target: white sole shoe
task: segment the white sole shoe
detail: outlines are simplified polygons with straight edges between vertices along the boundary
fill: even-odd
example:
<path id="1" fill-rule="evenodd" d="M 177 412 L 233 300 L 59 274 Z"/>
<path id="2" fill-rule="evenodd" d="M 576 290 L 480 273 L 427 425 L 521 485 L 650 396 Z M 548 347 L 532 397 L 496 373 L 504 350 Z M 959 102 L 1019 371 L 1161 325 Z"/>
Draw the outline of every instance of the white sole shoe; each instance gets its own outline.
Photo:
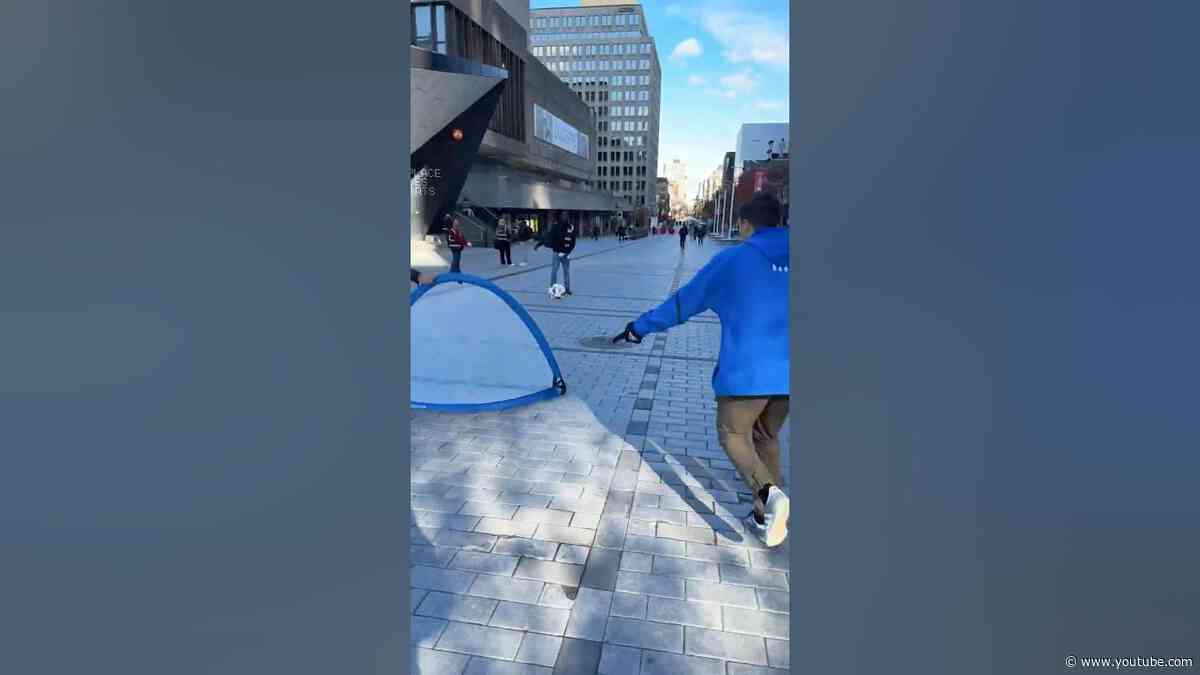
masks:
<path id="1" fill-rule="evenodd" d="M 772 485 L 768 491 L 768 497 L 764 504 L 765 537 L 764 542 L 769 547 L 774 547 L 783 543 L 788 533 L 788 520 L 790 513 L 790 499 L 778 488 Z"/>

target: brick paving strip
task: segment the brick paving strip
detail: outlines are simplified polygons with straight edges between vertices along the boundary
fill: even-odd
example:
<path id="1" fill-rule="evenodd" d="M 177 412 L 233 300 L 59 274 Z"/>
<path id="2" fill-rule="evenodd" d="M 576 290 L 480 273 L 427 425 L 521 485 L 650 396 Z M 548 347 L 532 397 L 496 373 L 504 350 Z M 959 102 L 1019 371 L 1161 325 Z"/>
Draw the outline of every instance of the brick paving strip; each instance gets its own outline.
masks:
<path id="1" fill-rule="evenodd" d="M 530 307 L 554 348 L 570 386 L 568 397 L 506 412 L 450 415 L 418 411 L 412 415 L 412 665 L 414 673 L 566 673 L 778 675 L 789 671 L 789 545 L 767 551 L 743 529 L 739 520 L 749 509 L 750 493 L 716 442 L 715 407 L 709 382 L 719 330 L 714 321 L 660 335 L 628 349 L 579 348 L 578 332 L 622 325 L 648 306 L 645 298 L 668 296 L 720 247 L 680 255 L 672 240 L 638 242 L 637 251 L 592 257 L 571 269 L 577 286 L 583 290 L 592 278 L 616 278 L 618 288 L 572 298 L 568 316 L 554 308 Z M 517 276 L 533 269 L 523 267 L 500 284 L 518 296 L 538 291 L 543 279 Z M 611 272 L 618 265 L 674 266 L 674 275 L 641 276 Z M 628 299 L 628 315 L 610 309 L 614 300 Z M 584 313 L 599 315 L 581 329 Z"/>

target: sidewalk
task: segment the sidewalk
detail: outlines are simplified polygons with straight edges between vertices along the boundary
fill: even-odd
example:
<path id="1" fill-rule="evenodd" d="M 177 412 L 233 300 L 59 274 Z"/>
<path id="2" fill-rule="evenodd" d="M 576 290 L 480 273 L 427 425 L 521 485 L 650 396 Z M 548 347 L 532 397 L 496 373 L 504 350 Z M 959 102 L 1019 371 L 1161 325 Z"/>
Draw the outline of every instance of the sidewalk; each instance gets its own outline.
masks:
<path id="1" fill-rule="evenodd" d="M 640 313 L 658 304 L 724 247 L 711 241 L 680 254 L 677 237 L 651 237 L 614 247 L 615 241 L 581 242 L 572 268 L 574 296 L 558 302 L 546 298 L 549 269 L 496 268 L 491 275 L 529 310 L 551 343 L 568 384 L 567 397 L 507 412 L 460 415 L 414 412 L 412 431 L 412 664 L 414 673 L 560 673 L 778 675 L 789 670 L 789 544 L 768 552 L 740 526 L 749 509 L 750 493 L 717 443 L 710 378 L 719 342 L 719 326 L 711 313 L 638 345 L 612 346 L 607 339 Z M 785 433 L 784 472 L 791 466 Z"/>
<path id="2" fill-rule="evenodd" d="M 512 244 L 512 260 L 514 265 L 507 267 L 501 266 L 499 262 L 499 252 L 493 247 L 471 247 L 464 250 L 461 266 L 462 272 L 489 279 L 499 275 L 525 270 L 529 267 L 549 266 L 551 262 L 549 250 L 546 246 L 534 252 L 534 241 Z M 632 245 L 633 241 L 618 242 L 614 236 L 608 236 L 596 241 L 589 239 L 579 239 L 571 261 L 601 251 L 615 250 L 620 247 Z M 449 270 L 451 252 L 444 246 L 435 250 L 440 262 L 413 265 L 423 273 L 433 276 Z M 523 261 L 528 263 L 526 267 L 519 266 Z"/>

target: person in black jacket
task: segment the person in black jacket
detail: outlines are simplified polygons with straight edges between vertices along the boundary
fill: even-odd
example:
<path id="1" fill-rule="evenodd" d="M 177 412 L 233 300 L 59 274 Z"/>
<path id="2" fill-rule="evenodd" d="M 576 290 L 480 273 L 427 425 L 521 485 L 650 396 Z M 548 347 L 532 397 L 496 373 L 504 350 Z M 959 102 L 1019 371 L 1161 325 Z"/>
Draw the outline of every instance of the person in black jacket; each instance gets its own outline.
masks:
<path id="1" fill-rule="evenodd" d="M 568 220 L 566 212 L 559 212 L 558 220 L 550 229 L 546 238 L 535 245 L 535 250 L 543 245 L 549 246 L 554 254 L 552 266 L 551 287 L 557 282 L 557 274 L 559 266 L 563 267 L 564 283 L 567 295 L 572 295 L 569 270 L 570 256 L 575 246 L 578 233 L 578 226 Z"/>
<path id="2" fill-rule="evenodd" d="M 497 225 L 495 237 L 495 244 L 500 256 L 500 265 L 505 266 L 512 265 L 511 250 L 511 239 L 514 233 L 514 227 L 511 223 L 510 217 L 506 214 L 501 217 Z"/>
<path id="3" fill-rule="evenodd" d="M 680 242 L 680 246 L 681 250 L 685 249 L 688 233 L 688 229 L 687 225 L 682 225 L 678 231 Z"/>

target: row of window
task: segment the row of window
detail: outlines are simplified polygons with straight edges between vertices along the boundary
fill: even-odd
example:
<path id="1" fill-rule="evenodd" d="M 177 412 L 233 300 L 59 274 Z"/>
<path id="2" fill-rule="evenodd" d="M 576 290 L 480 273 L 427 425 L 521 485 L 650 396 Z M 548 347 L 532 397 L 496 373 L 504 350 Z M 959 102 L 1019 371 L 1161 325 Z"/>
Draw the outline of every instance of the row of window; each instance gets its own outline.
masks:
<path id="1" fill-rule="evenodd" d="M 649 90 L 643 89 L 641 90 L 620 90 L 611 92 L 612 101 L 650 101 Z"/>
<path id="2" fill-rule="evenodd" d="M 599 147 L 644 147 L 646 144 L 647 136 L 598 136 L 598 143 Z"/>
<path id="3" fill-rule="evenodd" d="M 627 14 L 604 14 L 578 15 L 543 17 L 533 19 L 532 24 L 534 29 L 566 28 L 636 25 L 640 25 L 640 16 L 634 12 Z"/>
<path id="4" fill-rule="evenodd" d="M 652 43 L 590 44 L 556 45 L 542 47 L 538 46 L 531 47 L 530 51 L 537 57 L 549 56 L 555 57 L 575 56 L 618 55 L 652 54 Z"/>
<path id="5" fill-rule="evenodd" d="M 643 149 L 638 151 L 624 151 L 623 153 L 619 151 L 601 151 L 597 153 L 597 161 L 602 162 L 607 162 L 610 158 L 614 162 L 619 161 L 632 162 L 636 161 L 641 162 L 645 162 L 648 158 L 648 152 Z"/>
<path id="6" fill-rule="evenodd" d="M 545 63 L 550 70 L 558 72 L 605 71 L 616 70 L 650 70 L 650 61 L 646 59 L 641 60 L 626 60 L 574 61 L 550 61 Z"/>
<path id="7" fill-rule="evenodd" d="M 635 176 L 647 176 L 647 167 L 643 166 L 624 166 L 624 167 L 600 165 L 596 169 L 596 175 L 604 177 L 613 176 L 624 176 L 628 177 Z"/>
<path id="8" fill-rule="evenodd" d="M 576 91 L 585 102 L 594 103 L 605 103 L 610 101 L 619 102 L 623 102 L 650 101 L 650 90 L 623 90 L 613 91 L 602 90 L 598 91 Z"/>
<path id="9" fill-rule="evenodd" d="M 597 130 L 603 132 L 611 131 L 649 131 L 649 122 L 646 120 L 615 120 L 611 121 L 605 120 L 599 120 Z"/>
<path id="10" fill-rule="evenodd" d="M 598 181 L 598 189 L 606 191 L 610 190 L 615 193 L 621 191 L 630 192 L 636 190 L 640 192 L 645 191 L 647 181 L 643 180 L 635 181 L 604 181 Z M 639 200 L 639 204 L 644 204 L 644 195 Z"/>
<path id="11" fill-rule="evenodd" d="M 593 76 L 572 76 L 560 78 L 566 83 L 573 86 L 611 86 L 635 86 L 639 85 L 646 86 L 650 85 L 650 75 L 595 75 Z"/>
<path id="12" fill-rule="evenodd" d="M 535 33 L 529 36 L 531 44 L 545 44 L 557 41 L 569 41 L 576 42 L 587 40 L 624 38 L 644 38 L 645 34 L 639 31 L 611 31 L 609 32 L 586 32 L 564 33 Z"/>

